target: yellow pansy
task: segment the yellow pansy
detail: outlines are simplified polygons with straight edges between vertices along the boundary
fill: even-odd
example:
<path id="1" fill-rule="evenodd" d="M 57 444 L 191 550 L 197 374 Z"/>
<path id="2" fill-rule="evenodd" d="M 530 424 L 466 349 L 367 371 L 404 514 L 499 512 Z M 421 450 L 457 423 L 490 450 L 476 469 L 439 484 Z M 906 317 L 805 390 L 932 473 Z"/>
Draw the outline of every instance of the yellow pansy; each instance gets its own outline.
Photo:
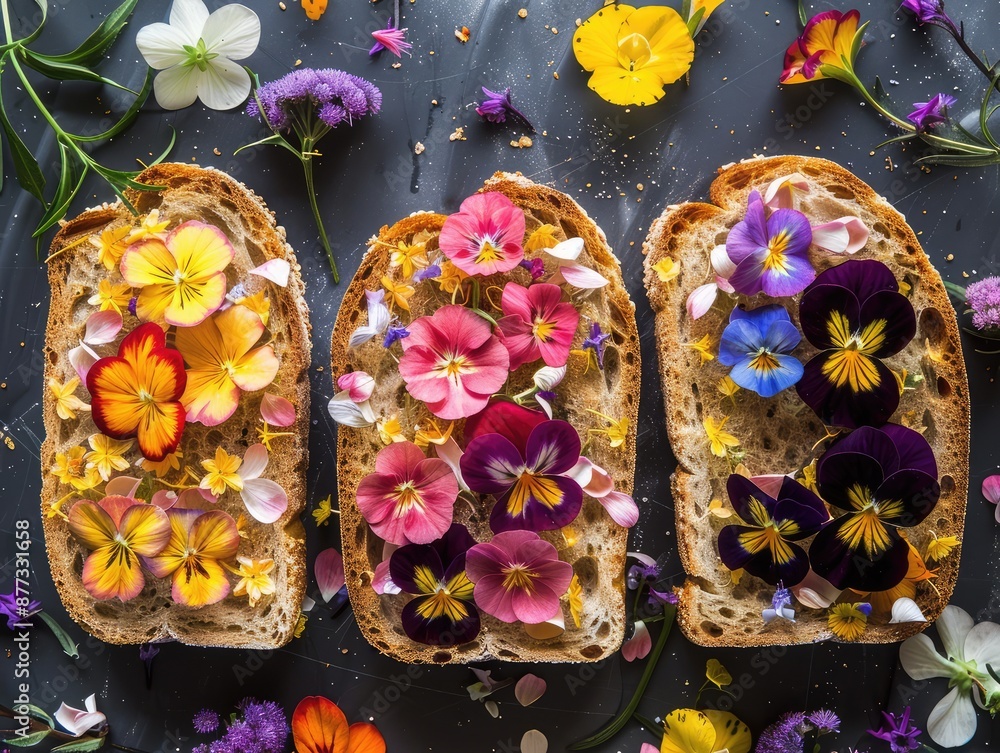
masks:
<path id="1" fill-rule="evenodd" d="M 254 607 L 263 596 L 273 594 L 275 590 L 275 585 L 270 573 L 274 570 L 275 564 L 273 559 L 261 559 L 257 560 L 241 556 L 236 558 L 240 567 L 234 571 L 240 578 L 233 590 L 235 596 L 247 595 L 250 608 Z"/>
<path id="2" fill-rule="evenodd" d="M 132 289 L 127 283 L 113 283 L 106 278 L 100 281 L 97 292 L 88 299 L 88 303 L 99 307 L 100 311 L 112 310 L 122 315 L 127 308 L 132 296 Z"/>
<path id="3" fill-rule="evenodd" d="M 158 238 L 162 239 L 166 234 L 166 230 L 169 225 L 169 221 L 159 221 L 159 209 L 153 209 L 148 214 L 141 218 L 139 224 L 130 230 L 126 243 L 131 244 L 149 238 Z"/>
<path id="4" fill-rule="evenodd" d="M 531 233 L 531 234 L 525 242 L 523 247 L 525 252 L 532 252 L 555 247 L 560 242 L 556 235 L 560 231 L 556 226 L 549 224 L 543 224 Z"/>
<path id="5" fill-rule="evenodd" d="M 625 4 L 605 5 L 579 27 L 574 34 L 573 49 L 577 60 L 584 69 L 593 72 L 587 85 L 604 99 L 616 105 L 650 105 L 662 98 L 664 86 L 677 81 L 689 70 L 694 57 L 694 43 L 686 23 L 675 10 L 662 6 L 648 6 L 637 9 Z"/>
<path id="6" fill-rule="evenodd" d="M 708 709 L 703 711 L 692 709 L 678 709 L 668 714 L 664 720 L 664 735 L 660 749 L 661 753 L 720 753 L 724 750 L 728 753 L 749 753 L 753 741 L 749 728 L 732 713 Z"/>
<path id="7" fill-rule="evenodd" d="M 391 312 L 395 305 L 404 310 L 409 311 L 409 299 L 414 295 L 415 291 L 414 287 L 403 282 L 397 283 L 387 276 L 382 276 L 381 281 L 386 294 L 385 299 Z"/>
<path id="8" fill-rule="evenodd" d="M 250 296 L 243 297 L 236 301 L 236 304 L 244 307 L 257 314 L 265 326 L 269 323 L 270 301 L 266 295 L 264 289 Z"/>
<path id="9" fill-rule="evenodd" d="M 162 461 L 155 461 L 144 458 L 141 462 L 141 466 L 145 471 L 154 473 L 158 478 L 162 478 L 172 471 L 180 469 L 180 459 L 183 458 L 183 452 L 179 449 L 166 455 Z"/>
<path id="10" fill-rule="evenodd" d="M 711 352 L 714 346 L 714 341 L 710 335 L 706 334 L 701 339 L 696 342 L 686 344 L 687 347 L 695 351 L 700 357 L 700 366 L 713 360 L 715 355 Z"/>
<path id="11" fill-rule="evenodd" d="M 404 280 L 412 277 L 415 271 L 425 268 L 429 264 L 425 251 L 424 244 L 408 244 L 400 240 L 397 245 L 392 249 L 390 257 L 390 268 L 399 268 Z"/>
<path id="12" fill-rule="evenodd" d="M 703 420 L 703 425 L 712 454 L 723 459 L 727 454 L 727 448 L 738 447 L 740 443 L 738 439 L 733 435 L 725 431 L 724 427 L 728 420 L 728 416 L 724 417 L 719 423 L 713 418 L 709 416 Z"/>
<path id="13" fill-rule="evenodd" d="M 871 606 L 866 603 L 840 603 L 832 605 L 828 613 L 828 626 L 835 636 L 847 641 L 857 640 L 863 633 L 867 626 L 868 614 L 871 610 Z"/>
<path id="14" fill-rule="evenodd" d="M 652 269 L 655 271 L 660 282 L 666 283 L 676 278 L 680 272 L 680 265 L 675 263 L 673 259 L 669 257 L 665 257 L 660 261 L 652 265 Z"/>
<path id="15" fill-rule="evenodd" d="M 89 239 L 90 244 L 98 249 L 98 261 L 109 271 L 114 270 L 118 265 L 130 242 L 128 238 L 131 228 L 127 226 L 122 226 L 105 229 L 99 234 L 92 235 Z"/>
<path id="16" fill-rule="evenodd" d="M 59 479 L 61 483 L 71 486 L 78 491 L 82 491 L 94 488 L 100 483 L 101 477 L 97 469 L 88 465 L 85 459 L 86 449 L 81 446 L 71 448 L 67 453 L 57 453 L 55 463 L 50 472 Z"/>
<path id="17" fill-rule="evenodd" d="M 56 411 L 60 419 L 65 420 L 77 419 L 77 411 L 89 411 L 90 407 L 74 394 L 80 383 L 80 378 L 74 377 L 63 385 L 53 378 L 48 379 L 48 386 L 55 399 Z"/>
<path id="18" fill-rule="evenodd" d="M 583 590 L 578 575 L 574 574 L 571 580 L 568 591 L 569 608 L 574 624 L 577 628 L 581 627 L 583 603 Z"/>
<path id="19" fill-rule="evenodd" d="M 110 479 L 113 470 L 123 471 L 128 469 L 129 464 L 123 456 L 132 446 L 132 440 L 116 440 L 102 434 L 98 433 L 87 438 L 91 449 L 84 457 L 88 467 L 96 468 L 104 482 Z"/>
<path id="20" fill-rule="evenodd" d="M 623 448 L 628 435 L 630 422 L 627 416 L 617 420 L 593 410 L 588 409 L 589 412 L 602 418 L 608 422 L 609 426 L 605 429 L 591 429 L 589 433 L 602 434 L 607 435 L 611 448 Z"/>
<path id="21" fill-rule="evenodd" d="M 398 415 L 394 413 L 385 419 L 380 419 L 376 425 L 381 441 L 387 445 L 397 442 L 405 442 L 407 440 L 402 430 L 402 426 L 399 420 Z"/>
<path id="22" fill-rule="evenodd" d="M 334 512 L 332 508 L 332 495 L 329 495 L 318 502 L 317 506 L 311 513 L 315 521 L 317 526 L 327 525 Z"/>
<path id="23" fill-rule="evenodd" d="M 200 482 L 200 488 L 207 489 L 216 497 L 221 496 L 228 488 L 237 491 L 241 491 L 243 487 L 243 479 L 237 472 L 242 463 L 242 458 L 236 455 L 230 455 L 220 447 L 216 447 L 214 459 L 203 460 L 201 464 L 208 473 Z"/>

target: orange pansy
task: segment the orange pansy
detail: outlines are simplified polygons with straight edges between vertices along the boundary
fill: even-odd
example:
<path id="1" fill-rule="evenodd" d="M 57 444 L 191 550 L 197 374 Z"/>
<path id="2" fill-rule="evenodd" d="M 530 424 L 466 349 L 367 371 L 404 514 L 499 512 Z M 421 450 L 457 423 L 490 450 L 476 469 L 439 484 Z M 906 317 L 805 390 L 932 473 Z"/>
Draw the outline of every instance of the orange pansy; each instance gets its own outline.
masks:
<path id="1" fill-rule="evenodd" d="M 384 740 L 374 725 L 366 723 L 356 723 L 349 726 L 345 716 L 339 707 L 331 701 L 321 696 L 309 696 L 300 701 L 292 716 L 292 732 L 295 750 L 299 753 L 385 753 L 386 747 Z"/>

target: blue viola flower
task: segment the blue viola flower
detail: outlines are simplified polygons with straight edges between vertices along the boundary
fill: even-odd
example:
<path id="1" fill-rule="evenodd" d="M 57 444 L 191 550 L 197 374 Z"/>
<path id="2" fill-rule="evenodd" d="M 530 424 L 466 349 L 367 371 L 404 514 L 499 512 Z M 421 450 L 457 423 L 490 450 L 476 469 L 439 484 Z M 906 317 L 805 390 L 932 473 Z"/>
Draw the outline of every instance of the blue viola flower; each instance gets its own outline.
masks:
<path id="1" fill-rule="evenodd" d="M 790 354 L 801 340 L 801 336 L 785 309 L 781 305 L 771 304 L 747 311 L 738 307 L 733 309 L 729 323 L 722 334 L 718 359 L 721 364 L 732 367 L 729 376 L 738 386 L 769 398 L 797 383 L 803 374 L 803 365 Z"/>

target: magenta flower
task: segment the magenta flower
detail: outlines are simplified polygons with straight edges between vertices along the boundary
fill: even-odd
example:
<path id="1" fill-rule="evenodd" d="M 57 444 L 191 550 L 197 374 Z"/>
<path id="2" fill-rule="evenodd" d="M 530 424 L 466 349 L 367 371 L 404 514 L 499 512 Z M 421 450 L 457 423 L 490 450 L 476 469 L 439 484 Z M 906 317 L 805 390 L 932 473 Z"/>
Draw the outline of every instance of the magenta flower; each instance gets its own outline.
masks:
<path id="1" fill-rule="evenodd" d="M 947 14 L 944 7 L 944 0 L 903 0 L 901 7 L 913 13 L 917 21 L 921 24 L 929 24 L 941 27 L 956 35 L 961 33 L 954 21 Z"/>
<path id="2" fill-rule="evenodd" d="M 726 241 L 726 252 L 736 268 L 729 278 L 729 282 L 738 294 L 754 295 L 762 291 L 772 297 L 792 296 L 802 291 L 815 277 L 815 271 L 809 261 L 808 250 L 812 240 L 811 226 L 805 215 L 795 209 L 778 209 L 768 217 L 761 195 L 756 190 L 750 193 L 746 218 L 732 228 Z"/>
<path id="3" fill-rule="evenodd" d="M 933 126 L 948 121 L 947 109 L 956 103 L 956 98 L 947 94 L 939 93 L 926 102 L 917 102 L 913 104 L 915 110 L 907 116 L 914 125 L 918 131 L 924 131 Z"/>
<path id="4" fill-rule="evenodd" d="M 390 543 L 402 546 L 410 543 L 427 544 L 441 537 L 450 527 L 453 517 L 453 508 L 459 492 L 457 480 L 448 465 L 438 458 L 427 458 L 418 446 L 410 442 L 399 442 L 387 446 L 378 453 L 374 472 L 365 477 L 358 486 L 356 497 L 359 510 L 377 536 Z"/>
<path id="5" fill-rule="evenodd" d="M 562 291 L 559 286 L 546 283 L 535 284 L 527 288 L 509 281 L 504 288 L 501 301 L 503 316 L 498 323 L 498 331 L 510 357 L 510 367 L 512 371 L 524 364 L 542 358 L 547 366 L 558 367 L 566 364 L 579 320 L 579 312 L 572 304 L 562 302 Z"/>
<path id="6" fill-rule="evenodd" d="M 974 327 L 978 330 L 992 330 L 1000 328 L 1000 277 L 990 276 L 969 285 L 966 290 L 966 297 L 967 303 L 973 314 L 972 320 Z"/>
<path id="7" fill-rule="evenodd" d="M 513 105 L 511 88 L 506 88 L 502 91 L 493 91 L 485 87 L 481 87 L 485 98 L 477 105 L 476 112 L 487 121 L 494 123 L 505 123 L 508 117 L 511 116 L 519 120 L 531 131 L 536 130 L 525 115 Z"/>
<path id="8" fill-rule="evenodd" d="M 439 417 L 450 420 L 469 417 L 485 408 L 491 396 L 505 384 L 509 369 L 509 357 L 502 343 L 493 333 L 489 324 L 470 310 L 460 305 L 448 305 L 440 308 L 432 315 L 417 318 L 409 326 L 410 335 L 401 341 L 404 353 L 399 363 L 399 371 L 413 397 L 426 403 L 430 411 Z"/>
<path id="9" fill-rule="evenodd" d="M 390 17 L 386 29 L 380 29 L 371 33 L 375 43 L 369 51 L 369 56 L 374 56 L 384 50 L 388 50 L 392 54 L 399 58 L 403 52 L 412 55 L 409 51 L 413 45 L 405 40 L 407 28 L 395 28 L 394 19 Z"/>
<path id="10" fill-rule="evenodd" d="M 524 212 L 498 191 L 472 195 L 463 201 L 458 212 L 449 216 L 444 224 L 439 237 L 440 249 L 458 268 L 470 275 L 488 275 L 508 272 L 517 267 L 524 255 L 522 246 L 525 230 Z"/>
<path id="11" fill-rule="evenodd" d="M 543 540 L 535 533 L 527 531 L 510 531 L 496 534 L 491 542 L 474 545 L 466 555 L 466 573 L 474 585 L 474 600 L 480 609 L 504 622 L 510 623 L 520 621 L 527 624 L 538 624 L 554 617 L 561 612 L 560 597 L 568 589 L 573 573 L 572 565 L 559 560 L 557 551 L 553 545 Z"/>

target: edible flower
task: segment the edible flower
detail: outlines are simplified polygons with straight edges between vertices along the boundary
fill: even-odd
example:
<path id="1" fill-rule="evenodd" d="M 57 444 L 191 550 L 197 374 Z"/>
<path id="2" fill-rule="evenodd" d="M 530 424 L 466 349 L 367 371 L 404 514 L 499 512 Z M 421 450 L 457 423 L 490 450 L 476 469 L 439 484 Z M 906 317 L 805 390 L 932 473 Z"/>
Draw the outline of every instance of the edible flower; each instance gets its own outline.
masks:
<path id="1" fill-rule="evenodd" d="M 718 357 L 720 364 L 732 367 L 729 376 L 735 384 L 758 394 L 765 398 L 770 398 L 794 384 L 802 377 L 803 365 L 790 354 L 800 342 L 801 336 L 782 305 L 772 304 L 749 310 L 736 306 L 731 313 L 730 320 L 721 337 Z"/>
<path id="2" fill-rule="evenodd" d="M 632 496 L 620 491 L 615 490 L 614 480 L 608 472 L 585 457 L 581 457 L 567 475 L 577 481 L 586 496 L 596 499 L 604 508 L 615 523 L 629 529 L 638 522 L 639 510 Z"/>
<path id="3" fill-rule="evenodd" d="M 553 275 L 546 281 L 553 284 L 567 283 L 577 288 L 588 290 L 601 288 L 609 284 L 609 280 L 594 270 L 576 262 L 586 246 L 582 238 L 573 237 L 547 248 L 543 249 L 543 253 L 556 260 L 556 268 Z M 539 266 L 544 267 L 540 258 L 530 260 Z M 531 269 L 532 277 L 536 279 L 535 270 Z"/>
<path id="4" fill-rule="evenodd" d="M 226 110 L 234 108 L 247 98 L 251 88 L 250 76 L 242 66 L 234 62 L 249 57 L 256 50 L 260 40 L 261 24 L 257 14 L 245 6 L 238 4 L 225 5 L 210 14 L 203 0 L 174 0 L 171 9 L 169 24 L 155 23 L 141 28 L 136 37 L 136 45 L 148 65 L 159 71 L 154 81 L 154 94 L 159 105 L 168 111 L 189 107 L 198 97 L 209 109 Z"/>
<path id="5" fill-rule="evenodd" d="M 221 447 L 217 447 L 213 458 L 202 460 L 201 464 L 208 473 L 200 482 L 200 488 L 208 490 L 216 497 L 222 496 L 228 490 L 241 491 L 243 487 L 243 482 L 238 472 L 243 460 L 236 455 L 230 455 Z"/>
<path id="6" fill-rule="evenodd" d="M 92 397 L 92 416 L 98 430 L 115 440 L 136 437 L 143 456 L 152 461 L 161 461 L 178 447 L 185 424 L 185 411 L 180 399 L 185 390 L 186 380 L 181 353 L 165 346 L 165 335 L 159 324 L 147 323 L 136 328 L 121 342 L 117 355 L 100 359 L 89 369 L 86 384 Z"/>
<path id="7" fill-rule="evenodd" d="M 556 548 L 532 531 L 504 531 L 496 534 L 490 542 L 475 545 L 466 553 L 466 573 L 474 585 L 475 604 L 483 611 L 506 623 L 521 622 L 528 624 L 537 624 L 553 618 L 562 611 L 560 598 L 568 589 L 573 573 L 571 564 L 559 560 Z"/>
<path id="8" fill-rule="evenodd" d="M 239 566 L 235 573 L 240 579 L 232 591 L 235 596 L 247 595 L 249 607 L 254 608 L 263 597 L 275 593 L 276 588 L 271 573 L 276 566 L 272 558 L 256 559 L 241 556 L 236 558 Z"/>
<path id="9" fill-rule="evenodd" d="M 960 34 L 958 27 L 945 11 L 944 0 L 903 0 L 901 7 L 913 13 L 918 23 L 935 25 L 945 29 L 957 36 Z"/>
<path id="10" fill-rule="evenodd" d="M 580 485 L 566 474 L 575 466 L 580 457 L 581 444 L 579 435 L 570 423 L 559 420 L 543 420 L 531 429 L 523 443 L 516 437 L 499 433 L 485 433 L 470 439 L 460 462 L 463 480 L 473 492 L 492 495 L 497 499 L 490 516 L 490 527 L 496 533 L 513 530 L 554 531 L 569 524 L 578 516 L 582 505 L 583 493 Z"/>
<path id="11" fill-rule="evenodd" d="M 367 323 L 356 328 L 349 339 L 349 347 L 354 348 L 385 332 L 392 318 L 385 301 L 385 294 L 383 290 L 365 291 L 367 306 Z"/>
<path id="12" fill-rule="evenodd" d="M 178 328 L 175 335 L 176 346 L 187 364 L 187 382 L 181 401 L 185 408 L 187 421 L 201 423 L 207 426 L 216 426 L 228 420 L 237 410 L 241 393 L 262 390 L 274 380 L 280 365 L 271 345 L 255 347 L 266 329 L 258 314 L 241 305 L 234 305 L 196 326 Z"/>
<path id="13" fill-rule="evenodd" d="M 989 276 L 969 285 L 965 291 L 966 301 L 972 313 L 972 323 L 977 330 L 985 331 L 992 336 L 1000 326 L 1000 277 L 994 276 Z"/>
<path id="14" fill-rule="evenodd" d="M 611 333 L 603 333 L 601 326 L 598 322 L 591 322 L 589 336 L 585 338 L 581 346 L 584 351 L 591 350 L 595 355 L 599 368 L 603 370 L 604 351 L 606 346 L 605 341 L 611 337 Z"/>
<path id="15" fill-rule="evenodd" d="M 397 412 L 378 420 L 376 424 L 377 431 L 383 444 L 387 445 L 395 443 L 408 441 L 403 430 L 402 426 Z"/>
<path id="16" fill-rule="evenodd" d="M 89 466 L 96 469 L 104 481 L 108 481 L 113 470 L 124 471 L 129 468 L 129 463 L 123 456 L 132 446 L 131 440 L 119 441 L 99 433 L 92 435 L 87 439 L 92 451 L 86 453 L 84 459 Z"/>
<path id="17" fill-rule="evenodd" d="M 616 3 L 602 7 L 582 24 L 574 33 L 573 48 L 578 63 L 587 71 L 593 72 L 587 85 L 606 101 L 618 105 L 652 105 L 663 97 L 665 86 L 674 83 L 687 73 L 694 58 L 694 43 L 685 20 L 670 7 L 648 6 L 637 9 L 629 5 Z"/>
<path id="18" fill-rule="evenodd" d="M 677 709 L 668 714 L 663 721 L 664 733 L 659 753 L 749 753 L 752 742 L 752 736 L 749 728 L 732 713 L 710 709 L 700 711 L 693 709 Z"/>
<path id="19" fill-rule="evenodd" d="M 454 505 L 459 492 L 457 480 L 448 465 L 440 458 L 429 458 L 413 443 L 404 441 L 392 443 L 380 450 L 376 458 L 374 471 L 361 480 L 356 495 L 359 510 L 376 535 L 388 542 L 402 546 L 410 543 L 429 544 L 443 535 L 451 527 Z"/>
<path id="20" fill-rule="evenodd" d="M 828 615 L 828 626 L 835 636 L 846 641 L 855 641 L 862 635 L 867 626 L 868 617 L 872 609 L 869 603 L 836 603 L 830 609 Z"/>
<path id="21" fill-rule="evenodd" d="M 102 727 L 107 724 L 107 719 L 104 713 L 97 710 L 95 693 L 85 699 L 85 709 L 76 709 L 62 702 L 53 716 L 55 721 L 65 729 L 73 738 L 79 738 L 89 731 Z M 76 745 L 87 745 L 89 740 Z M 100 737 L 96 739 L 104 739 Z"/>
<path id="22" fill-rule="evenodd" d="M 665 257 L 658 262 L 652 265 L 652 269 L 657 275 L 660 282 L 665 283 L 669 282 L 676 278 L 680 272 L 680 265 L 669 257 Z"/>
<path id="23" fill-rule="evenodd" d="M 62 385 L 54 378 L 49 378 L 47 385 L 55 400 L 55 406 L 58 417 L 63 420 L 72 420 L 77 418 L 77 411 L 90 411 L 90 407 L 86 404 L 75 394 L 81 383 L 80 378 L 74 377 Z"/>
<path id="24" fill-rule="evenodd" d="M 465 527 L 456 523 L 451 525 L 442 537 L 430 544 L 408 544 L 397 549 L 391 556 L 389 566 L 392 582 L 404 592 L 415 596 L 402 608 L 401 623 L 408 637 L 420 643 L 439 646 L 455 646 L 474 640 L 480 629 L 480 616 L 473 600 L 474 586 L 465 571 L 466 553 L 476 543 Z"/>
<path id="25" fill-rule="evenodd" d="M 319 501 L 316 507 L 311 514 L 314 519 L 317 526 L 323 526 L 329 524 L 329 519 L 334 513 L 332 506 L 332 495 L 328 495 Z"/>
<path id="26" fill-rule="evenodd" d="M 180 327 L 191 327 L 204 321 L 224 303 L 226 292 L 226 269 L 234 257 L 234 250 L 228 238 L 216 227 L 194 220 L 179 225 L 163 240 L 152 236 L 127 248 L 121 262 L 121 273 L 127 283 L 140 289 L 137 298 L 136 314 L 142 321 L 155 322 L 162 321 Z"/>
<path id="27" fill-rule="evenodd" d="M 223 510 L 204 511 L 193 509 L 179 509 L 175 507 L 167 511 L 170 525 L 169 542 L 158 555 L 145 560 L 154 575 L 161 578 L 172 577 L 172 598 L 176 603 L 192 607 L 201 607 L 219 602 L 230 593 L 230 585 L 222 562 L 236 556 L 240 538 L 235 520 Z"/>
<path id="28" fill-rule="evenodd" d="M 427 267 L 429 262 L 426 254 L 425 245 L 421 243 L 410 243 L 400 240 L 390 253 L 390 268 L 399 268 L 403 279 L 409 279 L 419 270 Z"/>
<path id="29" fill-rule="evenodd" d="M 535 129 L 524 113 L 514 106 L 512 99 L 512 92 L 510 86 L 500 91 L 493 91 L 484 86 L 481 87 L 484 98 L 477 104 L 476 113 L 486 120 L 493 123 L 505 123 L 508 117 L 513 117 L 520 121 L 529 131 L 534 132 Z"/>
<path id="30" fill-rule="evenodd" d="M 779 618 L 795 623 L 795 610 L 791 607 L 792 599 L 792 595 L 790 590 L 786 588 L 779 582 L 771 601 L 771 606 L 762 610 L 762 618 L 765 624 L 769 624 L 775 619 Z"/>
<path id="31" fill-rule="evenodd" d="M 534 284 L 526 288 L 514 282 L 508 282 L 503 289 L 501 307 L 504 315 L 498 322 L 498 331 L 503 343 L 509 354 L 511 371 L 540 358 L 549 366 L 558 367 L 566 364 L 580 316 L 574 304 L 562 301 L 562 290 L 559 286 L 547 283 Z"/>
<path id="32" fill-rule="evenodd" d="M 734 226 L 727 237 L 725 245 L 726 252 L 735 269 L 727 279 L 736 292 L 745 295 L 754 295 L 762 291 L 769 296 L 776 297 L 792 296 L 802 291 L 815 277 L 815 272 L 809 260 L 808 250 L 812 240 L 811 226 L 805 215 L 795 209 L 777 209 L 768 216 L 760 193 L 755 190 L 750 193 L 745 218 Z"/>
<path id="33" fill-rule="evenodd" d="M 321 696 L 309 696 L 302 699 L 295 708 L 291 722 L 294 750 L 300 753 L 386 753 L 386 746 L 382 736 L 373 724 L 360 722 L 349 725 L 344 714 L 336 704 Z"/>
<path id="34" fill-rule="evenodd" d="M 834 443 L 819 461 L 817 468 L 818 485 L 823 499 L 832 506 L 845 511 L 818 534 L 810 549 L 810 557 L 814 571 L 838 588 L 850 588 L 861 591 L 882 591 L 892 588 L 905 577 L 909 566 L 909 545 L 896 529 L 916 526 L 931 513 L 940 495 L 936 464 L 932 450 L 926 439 L 916 431 L 894 424 L 888 424 L 879 428 L 861 427 Z"/>
<path id="35" fill-rule="evenodd" d="M 109 272 L 115 269 L 119 264 L 120 260 L 126 249 L 131 242 L 128 238 L 133 229 L 128 224 L 116 227 L 105 228 L 100 234 L 91 235 L 88 242 L 98 250 L 98 260 Z"/>
<path id="36" fill-rule="evenodd" d="M 508 272 L 517 267 L 524 254 L 521 244 L 525 233 L 525 213 L 501 192 L 487 192 L 473 195 L 463 201 L 458 212 L 451 215 L 446 219 L 439 236 L 439 246 L 444 255 L 457 267 L 468 275 L 483 276 Z"/>
<path id="37" fill-rule="evenodd" d="M 631 662 L 637 659 L 644 659 L 649 653 L 652 648 L 652 639 L 645 621 L 634 621 L 632 635 L 622 644 L 621 649 L 622 656 L 625 661 Z"/>
<path id="38" fill-rule="evenodd" d="M 729 416 L 725 416 L 722 420 L 717 422 L 712 416 L 707 416 L 703 421 L 703 427 L 709 443 L 712 454 L 723 459 L 727 456 L 729 448 L 739 447 L 740 441 L 733 435 L 723 429 L 728 420 Z"/>
<path id="39" fill-rule="evenodd" d="M 388 302 L 388 307 L 391 314 L 395 306 L 408 312 L 410 311 L 409 300 L 416 292 L 414 287 L 404 282 L 398 282 L 387 276 L 382 276 L 381 282 L 386 294 L 385 300 Z"/>
<path id="40" fill-rule="evenodd" d="M 398 319 L 394 318 L 387 329 L 382 343 L 384 348 L 389 348 L 396 343 L 409 336 L 410 334 L 409 330 L 400 324 Z"/>
<path id="41" fill-rule="evenodd" d="M 914 125 L 918 131 L 924 131 L 938 124 L 948 121 L 948 108 L 956 103 L 956 98 L 947 94 L 939 93 L 926 102 L 917 102 L 913 103 L 914 110 L 907 117 Z"/>
<path id="42" fill-rule="evenodd" d="M 804 375 L 797 385 L 798 394 L 827 425 L 853 428 L 863 425 L 879 425 L 888 420 L 898 406 L 900 394 L 895 376 L 881 360 L 900 352 L 916 333 L 916 318 L 910 300 L 900 293 L 898 283 L 889 268 L 876 260 L 850 260 L 825 271 L 807 288 L 800 301 L 800 318 L 803 334 L 810 343 L 822 351 L 805 364 Z"/>
<path id="43" fill-rule="evenodd" d="M 928 560 L 940 562 L 947 558 L 955 548 L 959 546 L 961 542 L 956 536 L 945 536 L 939 537 L 933 530 L 931 533 L 931 539 L 927 544 L 926 555 Z"/>
<path id="44" fill-rule="evenodd" d="M 812 226 L 812 241 L 815 246 L 832 253 L 852 255 L 864 248 L 867 243 L 870 234 L 868 228 L 858 217 L 846 216 L 820 225 Z"/>
<path id="45" fill-rule="evenodd" d="M 593 410 L 587 408 L 587 411 L 607 421 L 609 425 L 605 428 L 599 429 L 589 429 L 587 433 L 594 434 L 602 434 L 607 436 L 611 449 L 619 449 L 623 448 L 627 439 L 629 430 L 630 423 L 628 417 L 624 416 L 620 419 L 615 419 Z"/>
<path id="46" fill-rule="evenodd" d="M 835 10 L 831 10 L 814 15 L 807 23 L 801 35 L 790 45 L 785 54 L 783 71 L 779 81 L 784 84 L 802 83 L 840 74 L 854 75 L 854 61 L 861 44 L 864 27 L 859 28 L 860 13 L 856 9 L 845 13 Z"/>
<path id="47" fill-rule="evenodd" d="M 448 420 L 465 418 L 481 411 L 494 393 L 502 387 L 507 379 L 510 363 L 507 350 L 484 319 L 461 305 L 445 305 L 431 315 L 418 318 L 409 324 L 410 335 L 402 341 L 403 354 L 399 362 L 399 372 L 410 395 L 424 402 L 434 415 Z"/>
<path id="48" fill-rule="evenodd" d="M 285 491 L 276 481 L 261 477 L 269 462 L 269 454 L 264 444 L 258 443 L 248 448 L 238 469 L 240 484 L 239 493 L 248 513 L 256 520 L 265 524 L 276 523 L 286 511 L 288 506 L 288 499 Z"/>
<path id="49" fill-rule="evenodd" d="M 781 208 L 794 208 L 795 199 L 798 194 L 806 194 L 810 192 L 810 186 L 808 180 L 799 173 L 795 172 L 773 179 L 763 191 L 763 202 L 766 207 L 773 210 Z"/>
<path id="50" fill-rule="evenodd" d="M 375 42 L 369 51 L 369 56 L 374 56 L 386 49 L 399 59 L 404 52 L 408 55 L 413 55 L 410 51 L 412 44 L 406 41 L 407 28 L 396 28 L 394 19 L 390 17 L 386 28 L 373 31 L 371 35 Z"/>
<path id="51" fill-rule="evenodd" d="M 803 549 L 795 543 L 814 535 L 829 519 L 829 514 L 822 500 L 790 477 L 783 478 L 778 492 L 773 496 L 766 493 L 751 479 L 735 473 L 730 475 L 727 484 L 727 491 L 735 512 L 744 525 L 728 525 L 720 531 L 718 539 L 719 554 L 724 565 L 731 570 L 742 569 L 772 585 L 783 583 L 790 587 L 796 585 L 804 579 L 809 570 L 809 559 Z"/>
<path id="52" fill-rule="evenodd" d="M 891 753 L 909 753 L 923 747 L 917 739 L 923 731 L 910 724 L 911 707 L 907 705 L 899 716 L 891 712 L 882 711 L 883 723 L 878 730 L 868 729 L 867 734 L 889 743 Z"/>
<path id="53" fill-rule="evenodd" d="M 81 578 L 86 591 L 97 600 L 119 599 L 126 602 L 141 593 L 145 582 L 140 559 L 156 556 L 164 549 L 170 538 L 170 524 L 164 511 L 157 507 L 124 496 L 108 496 L 96 503 L 89 500 L 80 500 L 70 509 L 68 520 L 69 528 L 80 543 L 91 552 L 84 562 Z"/>
<path id="54" fill-rule="evenodd" d="M 184 455 L 180 449 L 168 454 L 160 461 L 152 461 L 144 457 L 140 463 L 143 470 L 154 473 L 157 478 L 162 478 L 172 471 L 180 470 L 180 461 Z"/>
<path id="55" fill-rule="evenodd" d="M 140 217 L 138 223 L 133 227 L 125 242 L 127 246 L 149 238 L 158 238 L 162 240 L 166 237 L 166 231 L 170 224 L 168 220 L 160 220 L 158 208 L 154 208 L 147 214 Z"/>
<path id="56" fill-rule="evenodd" d="M 113 311 L 121 314 L 128 309 L 128 305 L 132 295 L 132 288 L 126 283 L 114 283 L 106 278 L 99 281 L 98 291 L 88 299 L 88 303 L 99 307 L 99 311 Z"/>
<path id="57" fill-rule="evenodd" d="M 686 303 L 686 308 L 691 319 L 697 319 L 705 315 L 713 306 L 720 290 L 729 294 L 736 293 L 728 278 L 736 271 L 736 264 L 732 262 L 726 250 L 726 245 L 717 245 L 712 251 L 710 255 L 711 264 L 715 275 L 715 282 L 704 284 L 695 288 L 688 296 Z"/>

